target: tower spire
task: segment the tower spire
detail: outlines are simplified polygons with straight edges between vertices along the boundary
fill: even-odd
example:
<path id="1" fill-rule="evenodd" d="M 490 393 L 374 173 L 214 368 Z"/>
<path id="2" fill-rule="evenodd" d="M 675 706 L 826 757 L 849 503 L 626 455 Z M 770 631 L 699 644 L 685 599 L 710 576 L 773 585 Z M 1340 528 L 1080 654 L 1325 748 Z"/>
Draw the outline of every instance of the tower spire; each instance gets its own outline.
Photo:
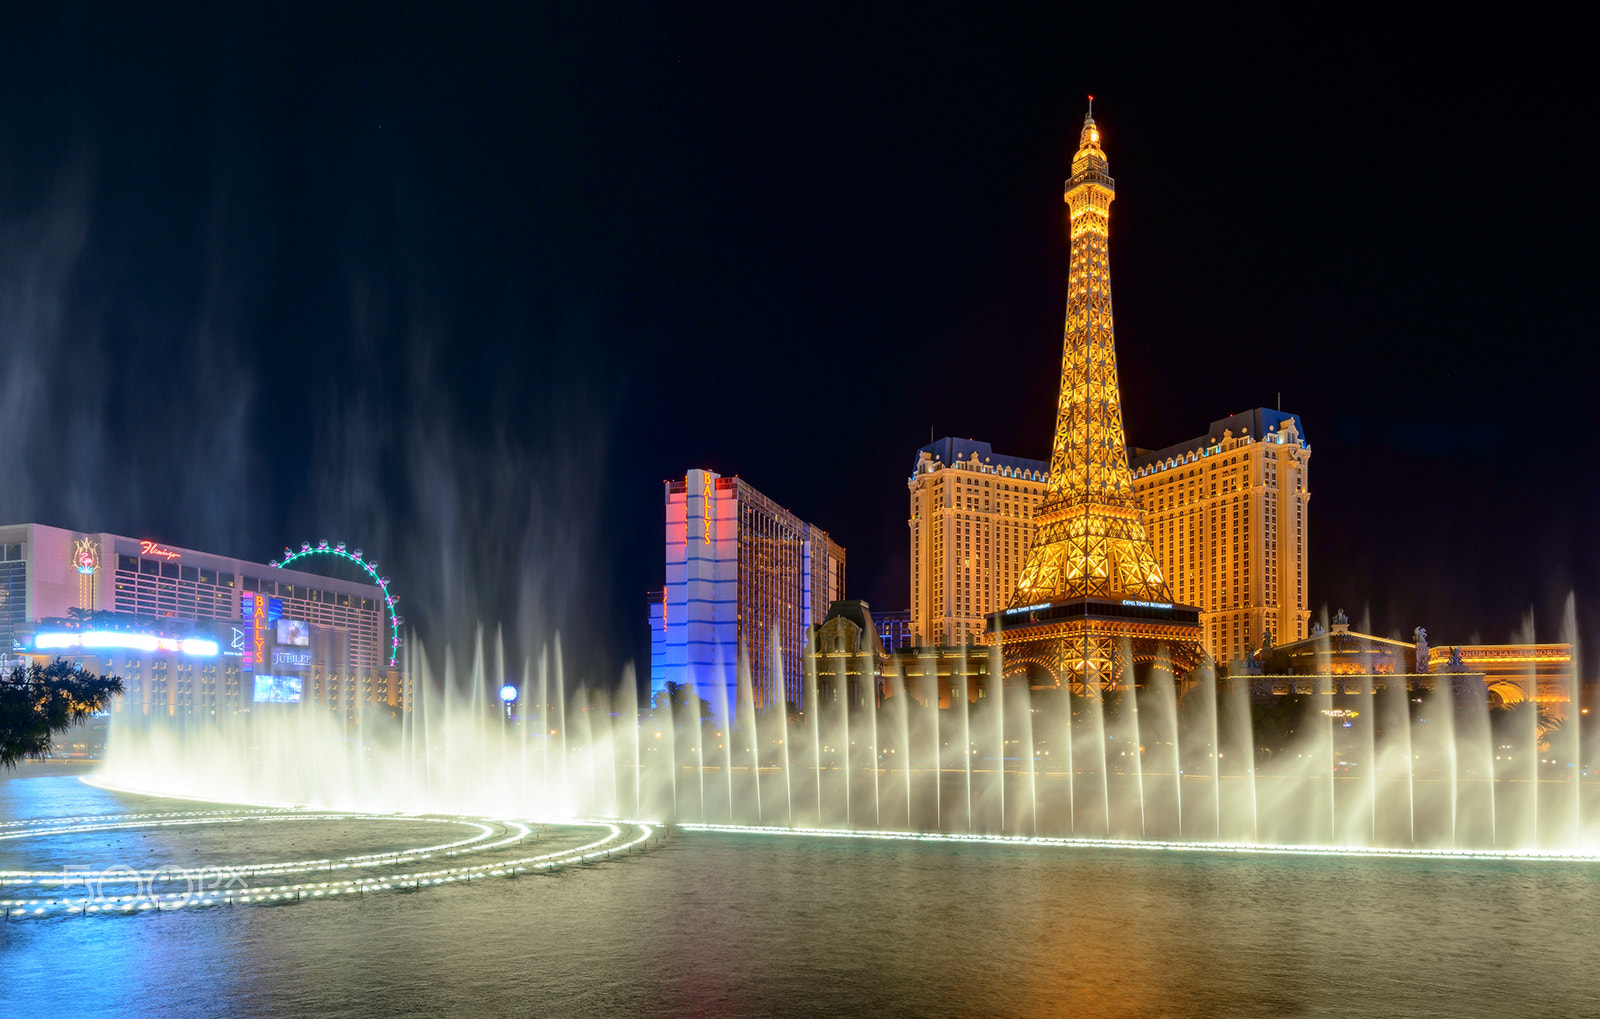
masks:
<path id="1" fill-rule="evenodd" d="M 1091 94 L 1088 98 L 1088 106 L 1080 136 L 1080 150 L 1090 147 L 1099 148 L 1099 132 L 1094 120 L 1092 107 L 1094 98 Z M 1104 158 L 1103 151 L 1100 157 Z"/>

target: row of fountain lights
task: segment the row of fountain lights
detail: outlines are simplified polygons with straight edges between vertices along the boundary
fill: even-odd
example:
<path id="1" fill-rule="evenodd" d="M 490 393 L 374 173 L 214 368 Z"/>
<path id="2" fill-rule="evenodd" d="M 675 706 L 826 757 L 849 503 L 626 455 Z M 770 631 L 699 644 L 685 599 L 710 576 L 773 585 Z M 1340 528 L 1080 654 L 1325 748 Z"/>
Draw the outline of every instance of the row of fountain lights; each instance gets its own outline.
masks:
<path id="1" fill-rule="evenodd" d="M 275 568 L 285 568 L 294 561 L 314 555 L 333 555 L 354 563 L 370 576 L 383 593 L 391 625 L 391 653 L 388 664 L 390 668 L 397 668 L 399 649 L 402 643 L 400 628 L 404 621 L 397 613 L 396 606 L 400 598 L 389 591 L 389 578 L 379 575 L 377 563 L 365 561 L 361 549 L 349 550 L 343 541 L 331 545 L 325 540 L 320 540 L 315 547 L 308 542 L 303 542 L 298 552 L 286 547 L 283 559 L 270 561 L 270 565 Z"/>
<path id="2" fill-rule="evenodd" d="M 506 877 L 557 869 L 566 864 L 590 862 L 633 850 L 658 834 L 654 823 L 563 820 L 548 823 L 607 828 L 605 836 L 574 848 L 493 863 L 340 881 L 302 882 L 237 893 L 224 889 L 193 891 L 123 895 L 0 900 L 0 916 L 6 919 L 60 916 L 123 915 L 203 906 L 269 904 L 387 891 L 406 891 L 488 877 Z M 126 819 L 143 818 L 144 827 L 226 821 L 228 814 L 247 813 L 251 819 L 309 817 L 350 820 L 425 820 L 481 827 L 494 826 L 511 834 L 499 841 L 483 843 L 483 833 L 460 843 L 447 855 L 500 849 L 516 844 L 535 832 L 535 821 L 498 821 L 492 818 L 436 817 L 373 814 L 313 815 L 291 810 L 255 810 L 123 815 Z M 267 863 L 230 868 L 251 874 L 326 871 L 395 864 L 405 858 L 428 859 L 449 846 L 298 863 Z M 41 885 L 56 883 L 66 886 L 83 882 L 84 875 L 64 875 L 60 870 L 2 872 L 0 878 L 20 878 Z M 151 873 L 149 881 L 193 883 L 219 873 L 215 867 Z M 91 824 L 14 832 L 3 836 L 14 838 L 112 829 L 117 825 Z M 72 821 L 107 821 L 105 817 L 64 819 Z M 39 822 L 21 822 L 9 828 Z"/>
<path id="3" fill-rule="evenodd" d="M 1572 862 L 1600 862 L 1600 854 L 1590 851 L 1514 850 L 1485 850 L 1442 848 L 1388 847 L 1356 847 L 1332 845 L 1278 845 L 1263 843 L 1141 840 L 1105 837 L 1067 837 L 818 828 L 679 822 L 676 826 L 682 830 L 717 833 L 957 843 L 1097 849 L 1114 848 L 1165 851 L 1276 855 L 1389 857 L 1423 859 L 1463 859 Z"/>
<path id="4" fill-rule="evenodd" d="M 632 850 L 657 834 L 655 824 L 601 821 L 557 822 L 608 828 L 605 836 L 575 848 L 489 864 L 446 868 L 378 878 L 286 884 L 237 894 L 226 890 L 133 895 L 0 900 L 0 915 L 6 917 L 117 915 L 215 905 L 268 904 L 394 890 L 412 890 L 488 877 L 545 871 L 570 863 L 591 861 Z M 495 850 L 520 842 L 534 831 L 534 821 L 501 822 L 491 818 L 439 817 L 369 814 L 310 814 L 289 810 L 252 810 L 84 817 L 49 820 L 47 828 L 29 828 L 38 821 L 0 823 L 0 839 L 141 827 L 267 819 L 404 820 L 463 824 L 480 830 L 471 838 L 433 847 L 324 860 L 243 865 L 249 874 L 326 871 L 394 864 L 406 858 L 427 859 L 437 854 Z M 1460 858 L 1568 861 L 1597 859 L 1591 854 L 1541 851 L 1496 851 L 1318 846 L 1272 846 L 1249 843 L 1170 842 L 1136 840 L 794 828 L 683 823 L 685 830 L 732 833 L 1069 847 L 1309 855 L 1350 855 L 1422 858 Z M 0 871 L 0 878 L 67 886 L 84 879 L 58 871 Z M 149 881 L 190 883 L 216 872 L 216 867 L 151 873 Z M 510 831 L 505 839 L 486 843 L 491 834 Z"/>

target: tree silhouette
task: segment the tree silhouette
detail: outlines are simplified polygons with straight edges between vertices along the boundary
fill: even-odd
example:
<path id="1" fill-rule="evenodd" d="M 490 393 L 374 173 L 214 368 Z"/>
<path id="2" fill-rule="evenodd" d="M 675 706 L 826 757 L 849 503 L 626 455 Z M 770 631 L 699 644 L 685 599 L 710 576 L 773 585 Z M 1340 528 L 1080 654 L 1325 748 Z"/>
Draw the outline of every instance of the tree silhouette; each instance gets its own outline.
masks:
<path id="1" fill-rule="evenodd" d="M 0 768 L 13 769 L 24 757 L 44 757 L 48 752 L 54 735 L 71 727 L 104 707 L 112 695 L 122 692 L 123 682 L 117 677 L 104 677 L 77 669 L 62 658 L 47 665 L 32 664 L 18 667 L 8 674 L 0 674 Z"/>
<path id="2" fill-rule="evenodd" d="M 670 708 L 676 724 L 681 724 L 680 719 L 695 719 L 701 723 L 709 722 L 714 715 L 711 702 L 699 697 L 692 685 L 668 681 L 665 685 L 665 699 Z M 657 694 L 658 702 L 663 695 Z"/>

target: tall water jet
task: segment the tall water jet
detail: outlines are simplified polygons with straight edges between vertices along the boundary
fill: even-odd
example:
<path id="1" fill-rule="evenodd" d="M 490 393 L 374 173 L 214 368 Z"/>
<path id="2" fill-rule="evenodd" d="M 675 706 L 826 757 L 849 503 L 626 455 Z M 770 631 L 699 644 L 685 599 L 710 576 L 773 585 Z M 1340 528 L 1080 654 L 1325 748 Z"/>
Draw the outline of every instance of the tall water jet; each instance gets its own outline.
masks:
<path id="1" fill-rule="evenodd" d="M 1336 721 L 1332 710 L 1333 697 L 1338 681 L 1330 678 L 1326 684 L 1328 693 L 1325 701 L 1319 696 L 1318 703 L 1327 705 L 1318 709 L 1321 717 L 1317 730 L 1325 743 L 1322 762 L 1327 780 L 1327 815 L 1328 825 L 1325 844 L 1335 844 L 1338 840 L 1337 797 L 1336 787 L 1337 763 L 1335 733 Z"/>
<path id="2" fill-rule="evenodd" d="M 734 716 L 733 705 L 729 704 L 727 666 L 719 657 L 716 670 L 717 681 L 714 685 L 717 700 L 713 701 L 714 725 L 719 727 L 712 732 L 716 741 L 714 748 L 717 752 L 711 759 L 701 761 L 701 768 L 711 767 L 713 759 L 725 775 L 726 816 L 729 823 L 735 822 L 734 809 L 733 760 L 732 753 Z"/>
<path id="3" fill-rule="evenodd" d="M 1541 845 L 1539 780 L 1540 776 L 1540 741 L 1537 672 L 1532 662 L 1524 665 L 1521 681 L 1521 708 L 1516 729 L 1511 736 L 1511 746 L 1507 753 L 1513 758 L 1511 771 L 1518 781 L 1524 782 L 1527 793 L 1525 843 L 1534 849 Z M 1524 616 L 1518 643 L 1532 646 L 1537 640 L 1532 610 Z"/>
<path id="4" fill-rule="evenodd" d="M 912 776 L 913 764 L 910 754 L 910 724 L 909 695 L 905 681 L 904 670 L 896 663 L 891 669 L 890 679 L 891 687 L 891 710 L 893 717 L 893 726 L 899 738 L 894 750 L 896 762 L 904 776 L 905 826 L 908 831 L 914 829 Z"/>
<path id="5" fill-rule="evenodd" d="M 553 645 L 553 684 L 555 689 L 556 703 L 555 717 L 557 721 L 554 747 L 558 760 L 562 801 L 569 804 L 573 802 L 569 774 L 568 735 L 570 727 L 568 717 L 561 643 L 558 636 Z"/>
<path id="6" fill-rule="evenodd" d="M 962 670 L 959 713 L 960 725 L 960 749 L 964 770 L 965 831 L 973 832 L 972 760 L 974 751 L 971 736 L 971 703 L 974 697 L 972 671 L 970 661 L 970 645 L 963 643 L 962 648 Z M 951 692 L 954 696 L 954 685 Z"/>
<path id="7" fill-rule="evenodd" d="M 1420 815 L 1426 826 L 1418 834 L 1419 840 L 1429 846 L 1450 846 L 1457 842 L 1459 783 L 1454 700 L 1448 683 L 1429 681 L 1414 693 L 1413 704 L 1421 705 L 1413 725 L 1413 752 L 1415 759 L 1426 764 L 1433 794 L 1420 799 Z"/>
<path id="8" fill-rule="evenodd" d="M 1116 743 L 1115 764 L 1120 773 L 1120 785 L 1127 789 L 1128 815 L 1123 831 L 1130 837 L 1144 838 L 1147 829 L 1142 759 L 1143 747 L 1131 650 L 1128 641 L 1120 641 L 1117 651 L 1118 667 L 1111 673 L 1118 678 L 1107 688 L 1114 698 L 1113 707 L 1106 722 L 1108 755 L 1112 743 Z"/>
<path id="9" fill-rule="evenodd" d="M 821 717 L 817 675 L 815 663 L 813 658 L 809 665 L 803 666 L 805 709 L 805 723 L 810 732 L 810 747 L 815 799 L 815 818 L 813 823 L 819 826 L 824 824 L 822 772 L 822 754 Z"/>
<path id="10" fill-rule="evenodd" d="M 677 820 L 681 815 L 682 808 L 679 789 L 680 759 L 676 721 L 674 717 L 674 709 L 669 695 L 664 691 L 654 703 L 652 713 L 655 724 L 654 738 L 659 741 L 660 752 L 666 756 L 665 778 L 668 792 L 667 803 L 670 818 Z"/>
<path id="11" fill-rule="evenodd" d="M 443 797 L 447 800 L 455 800 L 458 796 L 453 782 L 458 769 L 454 757 L 459 748 L 452 745 L 445 735 L 450 731 L 451 713 L 450 708 L 455 692 L 455 664 L 446 647 L 446 659 L 442 682 L 442 698 L 438 701 L 438 711 L 430 711 L 432 726 L 429 733 L 429 754 L 436 745 L 442 749 L 441 757 L 443 761 L 442 776 Z"/>
<path id="12" fill-rule="evenodd" d="M 868 759 L 871 763 L 873 818 L 873 828 L 882 828 L 880 772 L 883 762 L 879 737 L 880 679 L 877 673 L 876 658 L 869 656 L 869 666 L 864 681 L 867 687 L 864 708 L 869 712 L 870 722 L 869 736 L 870 742 Z"/>
<path id="13" fill-rule="evenodd" d="M 769 706 L 769 710 L 776 709 L 780 718 L 779 726 L 786 799 L 786 813 L 785 822 L 791 827 L 795 826 L 794 806 L 793 771 L 791 755 L 791 736 L 789 726 L 789 708 L 787 680 L 784 671 L 781 650 L 778 640 L 778 630 L 774 627 L 770 644 L 773 661 L 774 696 L 780 703 Z"/>
<path id="14" fill-rule="evenodd" d="M 1248 683 L 1229 679 L 1225 703 L 1228 707 L 1230 743 L 1227 749 L 1241 769 L 1248 823 L 1245 827 L 1245 840 L 1257 843 L 1261 838 L 1257 761 L 1253 723 L 1251 716 Z M 1219 759 L 1224 752 L 1219 740 Z"/>
<path id="15" fill-rule="evenodd" d="M 995 763 L 991 788 L 995 797 L 998 816 L 994 830 L 1001 833 L 1006 831 L 1007 801 L 1005 783 L 1006 769 L 1005 692 L 998 646 L 992 646 L 988 653 L 989 663 L 986 679 L 985 700 L 981 716 L 985 748 Z"/>
<path id="16" fill-rule="evenodd" d="M 747 784 L 754 804 L 754 816 L 757 823 L 766 823 L 761 786 L 761 766 L 752 674 L 746 648 L 741 646 L 737 676 L 739 685 L 737 695 L 739 731 L 744 735 L 744 746 L 740 748 L 742 766 L 747 767 L 750 780 Z M 730 754 L 734 742 L 730 735 Z"/>
<path id="17" fill-rule="evenodd" d="M 1105 720 L 1105 689 L 1098 676 L 1085 670 L 1083 682 L 1087 719 L 1092 746 L 1089 756 L 1089 765 L 1097 771 L 1100 777 L 1098 806 L 1102 816 L 1097 831 L 1107 836 L 1112 835 L 1112 816 L 1109 775 L 1111 761 L 1110 736 L 1107 731 Z"/>
<path id="18" fill-rule="evenodd" d="M 1018 834 L 1035 834 L 1039 833 L 1037 767 L 1039 749 L 1036 742 L 1031 690 L 1025 673 L 1018 675 L 1014 688 L 1006 691 L 1002 680 L 1003 706 L 1002 720 L 1006 738 L 1005 745 L 1016 747 L 1019 763 L 1015 772 L 1022 787 L 1009 799 L 1017 805 L 1013 809 L 1014 820 L 1009 830 Z M 990 666 L 995 675 L 999 675 L 1001 664 L 997 648 Z"/>
<path id="19" fill-rule="evenodd" d="M 631 759 L 624 762 L 623 770 L 630 776 L 631 798 L 619 801 L 631 803 L 631 819 L 643 819 L 643 791 L 642 730 L 638 697 L 637 679 L 633 664 L 624 667 L 619 695 L 619 724 L 627 735 L 619 743 L 631 750 Z"/>
<path id="20" fill-rule="evenodd" d="M 842 666 L 832 685 L 830 701 L 835 707 L 832 713 L 831 726 L 832 742 L 835 746 L 835 767 L 836 777 L 841 759 L 843 770 L 843 803 L 844 827 L 852 827 L 854 823 L 854 813 L 852 769 L 855 745 L 851 729 L 852 699 L 849 687 L 849 679 Z"/>
<path id="21" fill-rule="evenodd" d="M 584 813 L 600 813 L 599 798 L 602 785 L 595 753 L 595 716 L 597 712 L 596 691 L 581 682 L 576 691 L 578 712 L 581 717 L 581 725 L 575 726 L 576 737 L 581 743 L 579 750 L 579 771 L 587 777 Z"/>
<path id="22" fill-rule="evenodd" d="M 1070 835 L 1076 833 L 1076 813 L 1077 809 L 1074 722 L 1072 693 L 1070 683 L 1057 685 L 1054 702 L 1056 706 L 1056 732 L 1060 733 L 1064 741 L 1064 765 L 1067 781 L 1067 820 L 1066 833 Z"/>
<path id="23" fill-rule="evenodd" d="M 1209 737 L 1205 745 L 1206 752 L 1209 757 L 1212 786 L 1212 802 L 1214 823 L 1213 838 L 1220 840 L 1224 838 L 1221 772 L 1223 762 L 1218 715 L 1218 696 L 1214 669 L 1208 664 L 1201 668 L 1197 686 L 1186 697 L 1198 696 L 1201 716 L 1199 723 L 1203 733 Z"/>
<path id="24" fill-rule="evenodd" d="M 1407 686 L 1403 680 L 1390 680 L 1379 712 L 1385 731 L 1398 737 L 1396 744 L 1389 755 L 1390 759 L 1399 757 L 1399 768 L 1395 770 L 1395 781 L 1401 784 L 1400 796 L 1403 812 L 1403 832 L 1397 833 L 1397 841 L 1404 845 L 1414 845 L 1416 841 L 1415 776 L 1411 718 L 1412 704 Z"/>
<path id="25" fill-rule="evenodd" d="M 1152 770 L 1152 781 L 1146 783 L 1146 790 L 1161 786 L 1166 790 L 1156 801 L 1158 817 L 1164 820 L 1158 826 L 1158 837 L 1183 839 L 1183 769 L 1180 757 L 1176 691 L 1174 679 L 1162 659 L 1152 664 L 1143 701 L 1145 707 L 1140 714 L 1140 726 L 1146 750 L 1144 756 Z M 1171 825 L 1165 823 L 1169 798 Z"/>
<path id="26" fill-rule="evenodd" d="M 941 719 L 939 713 L 939 680 L 936 661 L 932 652 L 925 652 L 922 657 L 921 685 L 924 693 L 923 706 L 924 723 L 926 737 L 922 743 L 929 748 L 930 769 L 925 762 L 923 770 L 927 773 L 932 787 L 933 817 L 933 830 L 943 830 L 943 806 L 942 802 L 943 766 Z M 955 697 L 953 682 L 951 688 L 951 700 Z"/>
<path id="27" fill-rule="evenodd" d="M 539 699 L 537 705 L 539 724 L 540 789 L 543 794 L 548 796 L 551 785 L 551 765 L 550 756 L 551 740 L 554 735 L 551 719 L 549 692 L 549 653 L 547 647 L 541 649 L 539 661 L 538 678 Z"/>
<path id="28" fill-rule="evenodd" d="M 1563 843 L 1574 851 L 1581 850 L 1583 842 L 1581 780 L 1582 776 L 1582 728 L 1583 706 L 1581 680 L 1581 663 L 1576 619 L 1575 594 L 1569 591 L 1564 604 L 1560 636 L 1562 642 L 1572 647 L 1571 669 L 1566 679 L 1566 715 L 1560 721 L 1560 728 L 1552 737 L 1552 755 L 1562 779 L 1570 791 L 1566 812 L 1571 834 Z"/>
<path id="29" fill-rule="evenodd" d="M 1378 806 L 1376 723 L 1373 695 L 1373 679 L 1370 674 L 1362 675 L 1356 710 L 1355 723 L 1356 739 L 1360 749 L 1360 761 L 1365 774 L 1365 789 L 1367 801 L 1365 844 L 1375 844 L 1377 836 Z"/>
<path id="30" fill-rule="evenodd" d="M 684 707 L 684 725 L 689 733 L 691 758 L 698 791 L 696 819 L 702 822 L 710 821 L 706 793 L 705 717 L 701 705 L 703 701 L 700 690 L 696 685 L 689 688 L 689 702 Z"/>

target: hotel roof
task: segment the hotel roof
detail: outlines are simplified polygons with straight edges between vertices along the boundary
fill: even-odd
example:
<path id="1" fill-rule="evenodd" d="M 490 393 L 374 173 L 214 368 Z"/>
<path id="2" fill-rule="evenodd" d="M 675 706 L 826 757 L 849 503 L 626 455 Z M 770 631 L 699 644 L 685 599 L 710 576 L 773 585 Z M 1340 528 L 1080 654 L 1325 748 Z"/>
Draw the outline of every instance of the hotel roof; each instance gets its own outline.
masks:
<path id="1" fill-rule="evenodd" d="M 1135 469 L 1162 460 L 1214 446 L 1222 441 L 1224 431 L 1230 431 L 1235 439 L 1245 435 L 1256 441 L 1276 435 L 1285 422 L 1292 421 L 1302 441 L 1309 445 L 1303 424 L 1298 415 L 1265 408 L 1255 408 L 1211 423 L 1209 431 L 1204 435 L 1157 450 L 1130 450 L 1129 467 Z"/>
<path id="2" fill-rule="evenodd" d="M 1042 474 L 1048 471 L 1048 462 L 993 453 L 991 444 L 984 441 L 946 437 L 920 448 L 913 464 L 912 475 L 916 473 L 921 453 L 926 452 L 931 454 L 934 460 L 946 466 L 950 466 L 958 461 L 969 462 L 974 452 L 978 454 L 979 462 L 995 467 L 1007 467 L 1018 470 L 1036 471 Z"/>

